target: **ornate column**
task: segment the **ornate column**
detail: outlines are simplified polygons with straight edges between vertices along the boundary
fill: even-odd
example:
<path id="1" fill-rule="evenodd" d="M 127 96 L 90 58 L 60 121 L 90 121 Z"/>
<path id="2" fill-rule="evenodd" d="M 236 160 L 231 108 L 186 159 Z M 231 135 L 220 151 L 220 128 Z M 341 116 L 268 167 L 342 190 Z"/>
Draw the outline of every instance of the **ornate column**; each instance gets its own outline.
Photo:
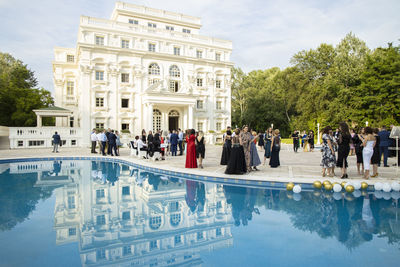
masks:
<path id="1" fill-rule="evenodd" d="M 147 126 L 148 126 L 146 130 L 147 131 L 152 130 L 153 132 L 153 104 L 149 103 L 147 105 Z"/>
<path id="2" fill-rule="evenodd" d="M 39 115 L 37 115 L 37 127 L 42 127 L 42 117 Z"/>
<path id="3" fill-rule="evenodd" d="M 188 128 L 191 129 L 193 128 L 193 122 L 194 118 L 193 117 L 193 113 L 194 105 L 190 104 L 188 107 Z"/>
<path id="4" fill-rule="evenodd" d="M 91 106 L 94 99 L 91 99 L 91 94 L 92 90 L 91 85 L 91 81 L 93 68 L 89 65 L 80 65 L 81 73 L 81 80 L 79 84 L 80 102 L 79 101 L 80 111 L 79 115 L 80 119 L 81 132 L 82 136 L 80 141 L 81 147 L 85 147 L 90 145 L 90 138 L 87 136 L 91 133 L 91 129 L 95 126 L 90 124 L 91 122 L 91 117 L 92 111 Z"/>

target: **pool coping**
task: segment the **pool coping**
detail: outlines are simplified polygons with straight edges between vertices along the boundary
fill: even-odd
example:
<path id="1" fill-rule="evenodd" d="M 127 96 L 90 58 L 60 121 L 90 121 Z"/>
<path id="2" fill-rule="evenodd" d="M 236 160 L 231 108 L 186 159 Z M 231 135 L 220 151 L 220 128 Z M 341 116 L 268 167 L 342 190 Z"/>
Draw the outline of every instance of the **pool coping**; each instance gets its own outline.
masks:
<path id="1" fill-rule="evenodd" d="M 316 189 L 313 186 L 314 181 L 328 180 L 332 182 L 338 182 L 347 181 L 328 177 L 324 177 L 327 179 L 316 179 L 311 181 L 309 178 L 303 179 L 296 178 L 295 181 L 277 181 L 282 178 L 268 179 L 270 180 L 264 180 L 256 179 L 260 176 L 248 177 L 240 177 L 240 175 L 229 175 L 232 177 L 225 177 L 216 175 L 210 172 L 204 171 L 200 172 L 196 169 L 187 169 L 196 173 L 191 173 L 174 170 L 174 168 L 167 168 L 164 166 L 161 168 L 154 167 L 151 163 L 143 161 L 139 163 L 133 159 L 128 157 L 116 157 L 112 158 L 108 157 L 90 156 L 55 156 L 53 157 L 17 157 L 0 159 L 0 164 L 7 163 L 22 162 L 43 161 L 66 160 L 91 160 L 111 162 L 122 163 L 132 167 L 141 169 L 146 171 L 150 171 L 158 174 L 171 176 L 177 178 L 189 179 L 197 181 L 217 183 L 221 183 L 229 185 L 257 187 L 279 189 L 286 189 L 287 183 L 292 182 L 301 186 L 302 190 L 309 191 Z M 367 190 L 369 191 L 373 190 L 373 184 L 379 181 L 368 181 L 369 186 Z M 365 181 L 361 179 L 356 179 L 359 181 Z M 351 181 L 356 181 L 352 179 Z"/>

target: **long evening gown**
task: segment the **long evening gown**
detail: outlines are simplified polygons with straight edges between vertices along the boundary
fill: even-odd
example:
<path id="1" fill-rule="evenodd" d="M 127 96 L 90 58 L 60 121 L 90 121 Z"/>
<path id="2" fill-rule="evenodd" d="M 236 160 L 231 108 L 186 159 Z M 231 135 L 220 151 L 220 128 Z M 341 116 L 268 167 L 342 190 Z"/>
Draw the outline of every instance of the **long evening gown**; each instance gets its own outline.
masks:
<path id="1" fill-rule="evenodd" d="M 240 145 L 239 138 L 238 136 L 234 136 L 232 139 L 232 147 L 230 156 L 227 167 L 225 173 L 228 174 L 242 174 L 246 173 L 247 169 L 244 152 L 243 147 L 244 146 Z"/>
<path id="2" fill-rule="evenodd" d="M 197 168 L 196 152 L 195 141 L 195 135 L 192 134 L 188 139 L 187 147 L 186 160 L 185 168 Z"/>
<path id="3" fill-rule="evenodd" d="M 225 140 L 225 142 L 223 146 L 223 149 L 221 158 L 220 165 L 227 165 L 230 157 L 232 144 L 231 137 L 232 136 L 227 136 Z"/>
<path id="4" fill-rule="evenodd" d="M 274 139 L 274 143 L 272 148 L 270 161 L 269 164 L 272 167 L 270 168 L 275 168 L 279 166 L 280 166 L 279 154 L 280 150 L 280 140 L 279 136 L 275 136 Z"/>

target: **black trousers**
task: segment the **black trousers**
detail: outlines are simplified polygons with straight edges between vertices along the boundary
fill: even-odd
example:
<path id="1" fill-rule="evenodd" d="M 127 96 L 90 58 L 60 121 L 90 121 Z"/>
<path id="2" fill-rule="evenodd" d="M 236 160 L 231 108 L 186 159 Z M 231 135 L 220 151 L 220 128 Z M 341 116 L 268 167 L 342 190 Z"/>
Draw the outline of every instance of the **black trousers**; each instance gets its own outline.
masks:
<path id="1" fill-rule="evenodd" d="M 101 145 L 101 149 L 102 155 L 106 155 L 105 151 L 106 143 L 108 142 L 103 142 L 102 140 Z"/>
<path id="2" fill-rule="evenodd" d="M 90 142 L 92 143 L 91 146 L 91 153 L 96 153 L 96 143 L 98 142 L 95 141 Z"/>
<path id="3" fill-rule="evenodd" d="M 183 146 L 182 145 L 183 141 L 179 140 L 178 143 L 180 154 L 181 155 L 183 155 Z"/>

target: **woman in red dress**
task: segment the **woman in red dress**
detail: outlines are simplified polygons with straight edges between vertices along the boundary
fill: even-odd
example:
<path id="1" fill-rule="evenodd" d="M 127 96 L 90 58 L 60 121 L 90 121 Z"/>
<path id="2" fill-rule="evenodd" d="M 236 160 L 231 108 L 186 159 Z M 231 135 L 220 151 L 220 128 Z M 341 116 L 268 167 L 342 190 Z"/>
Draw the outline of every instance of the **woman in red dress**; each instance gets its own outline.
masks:
<path id="1" fill-rule="evenodd" d="M 195 131 L 193 128 L 190 132 L 190 136 L 189 136 L 187 144 L 186 161 L 185 168 L 197 168 L 196 152 L 195 147 Z"/>

